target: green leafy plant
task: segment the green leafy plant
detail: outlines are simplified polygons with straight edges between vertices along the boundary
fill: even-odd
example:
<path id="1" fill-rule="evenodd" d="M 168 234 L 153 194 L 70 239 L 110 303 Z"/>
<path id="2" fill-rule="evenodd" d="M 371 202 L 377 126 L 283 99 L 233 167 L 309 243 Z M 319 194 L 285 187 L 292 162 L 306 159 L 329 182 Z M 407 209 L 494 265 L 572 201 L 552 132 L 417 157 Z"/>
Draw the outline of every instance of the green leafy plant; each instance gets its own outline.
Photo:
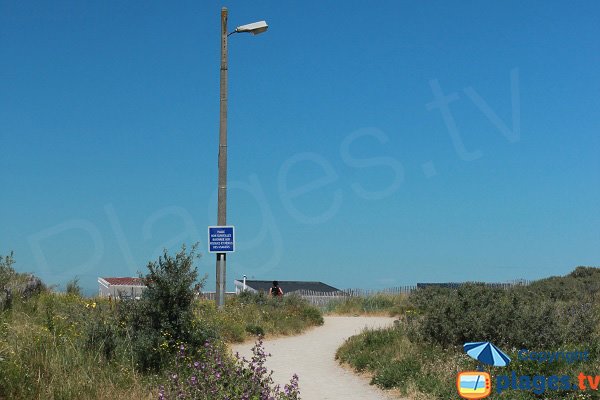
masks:
<path id="1" fill-rule="evenodd" d="M 148 267 L 148 272 L 143 278 L 147 288 L 143 292 L 140 300 L 134 300 L 126 301 L 120 304 L 121 314 L 132 338 L 133 350 L 140 370 L 159 370 L 177 349 L 180 343 L 185 343 L 190 346 L 198 346 L 211 336 L 194 322 L 193 303 L 195 296 L 195 288 L 203 286 L 203 281 L 197 283 L 198 273 L 193 261 L 199 257 L 196 253 L 196 245 L 189 252 L 184 245 L 179 253 L 172 257 L 165 249 L 157 261 L 149 262 Z"/>

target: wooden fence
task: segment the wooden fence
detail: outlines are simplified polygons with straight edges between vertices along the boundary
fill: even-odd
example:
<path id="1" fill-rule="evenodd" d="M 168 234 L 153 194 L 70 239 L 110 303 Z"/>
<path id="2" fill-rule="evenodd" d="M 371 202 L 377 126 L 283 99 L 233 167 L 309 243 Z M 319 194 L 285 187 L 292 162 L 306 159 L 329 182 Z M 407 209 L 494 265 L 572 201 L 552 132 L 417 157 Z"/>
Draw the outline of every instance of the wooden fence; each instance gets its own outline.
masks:
<path id="1" fill-rule="evenodd" d="M 215 299 L 215 292 L 201 292 L 200 294 L 199 292 L 199 297 L 206 300 L 210 300 L 214 301 Z M 226 292 L 225 294 L 225 298 L 228 298 L 236 295 L 236 292 Z"/>
<path id="2" fill-rule="evenodd" d="M 381 290 L 349 289 L 331 292 L 319 292 L 308 290 L 300 290 L 285 294 L 290 295 L 294 294 L 298 295 L 309 302 L 310 304 L 320 308 L 327 307 L 330 303 L 353 297 L 366 297 L 366 298 L 382 294 L 388 295 L 409 294 L 411 291 L 416 290 L 416 286 L 401 286 L 399 287 L 389 288 Z"/>
<path id="3" fill-rule="evenodd" d="M 307 301 L 312 305 L 318 307 L 326 307 L 330 302 L 340 300 L 348 297 L 349 296 L 342 292 L 319 292 L 308 290 L 297 290 L 299 291 L 290 292 L 286 293 L 285 296 L 298 295 Z"/>
<path id="4" fill-rule="evenodd" d="M 430 287 L 439 287 L 444 288 L 457 289 L 466 284 L 483 284 L 489 287 L 502 289 L 506 290 L 516 286 L 526 286 L 530 285 L 532 281 L 526 280 L 516 280 L 516 281 L 505 283 L 493 283 L 471 282 L 467 282 L 455 283 L 451 282 L 447 283 L 418 283 L 416 287 L 418 289 Z"/>
<path id="5" fill-rule="evenodd" d="M 352 289 L 347 289 L 342 292 L 346 293 L 348 296 L 357 297 L 368 297 L 381 294 L 390 295 L 409 294 L 413 291 L 418 287 L 414 285 L 406 285 L 402 286 L 388 288 L 384 289 L 378 289 L 368 290 L 356 288 Z"/>

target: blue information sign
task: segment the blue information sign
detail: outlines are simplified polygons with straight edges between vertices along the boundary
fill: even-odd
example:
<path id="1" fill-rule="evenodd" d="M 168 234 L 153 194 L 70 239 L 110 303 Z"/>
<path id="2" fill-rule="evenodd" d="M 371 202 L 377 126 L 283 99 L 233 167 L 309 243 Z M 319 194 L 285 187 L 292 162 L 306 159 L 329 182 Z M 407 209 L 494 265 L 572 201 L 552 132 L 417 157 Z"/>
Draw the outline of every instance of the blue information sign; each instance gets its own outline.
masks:
<path id="1" fill-rule="evenodd" d="M 209 253 L 220 253 L 235 252 L 234 226 L 209 226 L 208 231 Z"/>

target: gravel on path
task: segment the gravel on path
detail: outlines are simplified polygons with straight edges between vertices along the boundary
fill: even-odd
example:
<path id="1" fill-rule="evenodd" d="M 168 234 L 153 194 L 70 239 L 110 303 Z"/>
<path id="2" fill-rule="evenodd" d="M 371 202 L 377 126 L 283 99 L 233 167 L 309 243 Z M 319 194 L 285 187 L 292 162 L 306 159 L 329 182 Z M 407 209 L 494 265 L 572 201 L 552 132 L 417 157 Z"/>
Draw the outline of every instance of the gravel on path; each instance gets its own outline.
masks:
<path id="1" fill-rule="evenodd" d="M 266 364 L 267 368 L 274 371 L 273 375 L 274 381 L 282 386 L 289 381 L 295 372 L 299 377 L 300 397 L 304 400 L 326 400 L 330 399 L 365 400 L 394 399 L 389 395 L 375 386 L 369 385 L 369 380 L 341 367 L 335 359 L 336 351 L 348 337 L 361 333 L 366 327 L 371 329 L 392 326 L 394 319 L 386 317 L 354 317 L 326 316 L 324 325 L 313 329 L 304 334 L 297 336 L 280 338 L 264 341 L 265 351 L 273 356 L 267 358 Z M 251 349 L 254 343 L 245 343 L 232 346 L 233 353 L 239 352 L 240 356 L 251 357 Z"/>

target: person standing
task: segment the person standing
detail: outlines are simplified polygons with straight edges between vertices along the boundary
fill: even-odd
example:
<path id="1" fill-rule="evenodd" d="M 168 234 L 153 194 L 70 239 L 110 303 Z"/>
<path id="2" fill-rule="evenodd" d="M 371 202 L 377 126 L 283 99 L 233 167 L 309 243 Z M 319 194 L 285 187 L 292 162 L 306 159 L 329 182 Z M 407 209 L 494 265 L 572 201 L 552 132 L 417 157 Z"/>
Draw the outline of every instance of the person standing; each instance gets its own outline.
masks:
<path id="1" fill-rule="evenodd" d="M 283 296 L 283 291 L 279 286 L 279 285 L 278 281 L 273 281 L 273 285 L 270 289 L 269 291 L 269 295 L 276 297 Z"/>

